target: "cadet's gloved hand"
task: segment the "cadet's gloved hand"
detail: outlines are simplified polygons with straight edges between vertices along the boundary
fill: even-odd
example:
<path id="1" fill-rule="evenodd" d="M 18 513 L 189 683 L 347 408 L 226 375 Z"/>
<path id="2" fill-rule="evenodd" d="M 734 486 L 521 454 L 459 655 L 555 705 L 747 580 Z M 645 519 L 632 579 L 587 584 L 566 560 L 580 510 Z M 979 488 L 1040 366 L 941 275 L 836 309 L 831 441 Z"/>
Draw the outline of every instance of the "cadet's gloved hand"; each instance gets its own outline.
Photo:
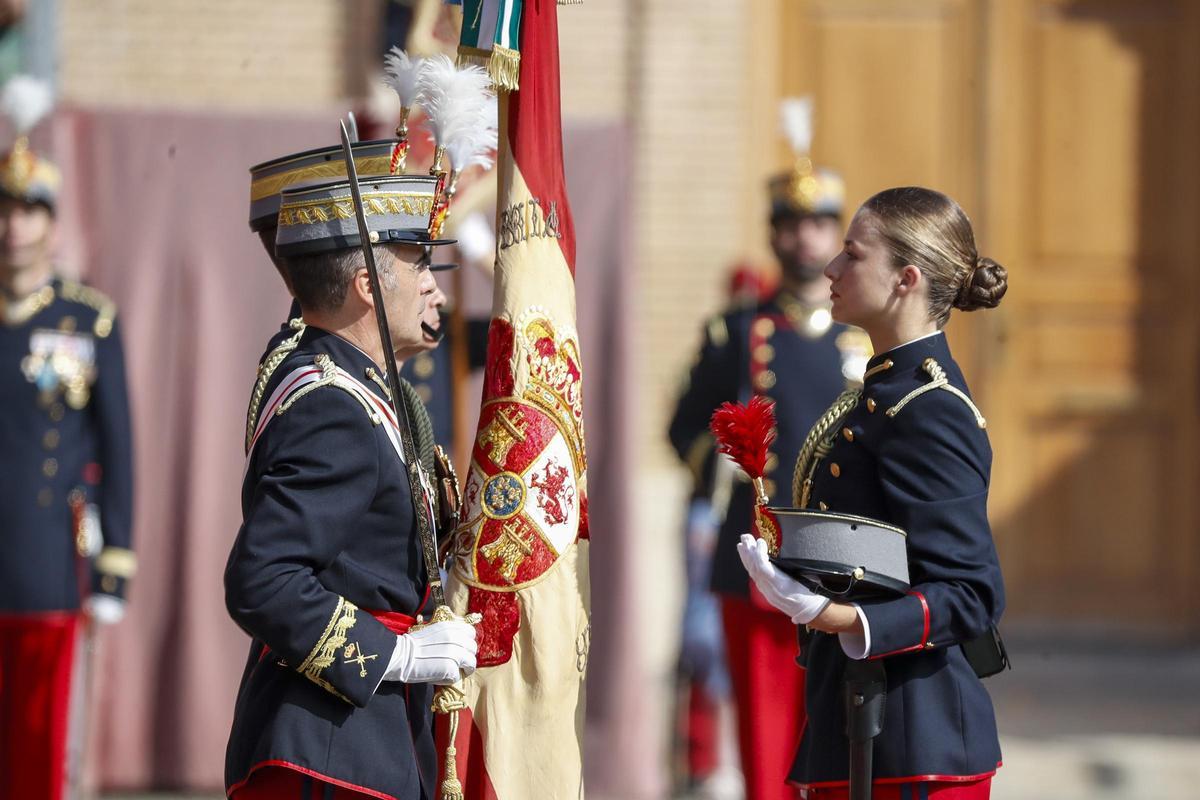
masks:
<path id="1" fill-rule="evenodd" d="M 434 623 L 417 631 L 399 635 L 384 680 L 411 683 L 432 683 L 438 685 L 452 684 L 475 670 L 477 647 L 475 628 L 468 623 L 456 620 Z"/>
<path id="2" fill-rule="evenodd" d="M 802 584 L 778 570 L 770 563 L 767 543 L 762 539 L 756 539 L 749 534 L 743 534 L 737 547 L 742 563 L 764 597 L 773 606 L 788 615 L 795 624 L 808 624 L 820 614 L 832 601 L 828 598 L 817 594 Z"/>

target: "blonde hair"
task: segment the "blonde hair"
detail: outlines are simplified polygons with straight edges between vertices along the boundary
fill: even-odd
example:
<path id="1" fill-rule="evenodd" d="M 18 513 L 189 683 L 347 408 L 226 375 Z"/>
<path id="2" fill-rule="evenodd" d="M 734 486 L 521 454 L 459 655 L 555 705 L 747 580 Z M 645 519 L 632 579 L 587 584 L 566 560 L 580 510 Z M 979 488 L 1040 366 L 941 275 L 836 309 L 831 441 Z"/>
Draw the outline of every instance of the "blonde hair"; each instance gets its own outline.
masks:
<path id="1" fill-rule="evenodd" d="M 929 283 L 929 315 L 939 328 L 944 327 L 953 308 L 965 311 L 996 307 L 1007 290 L 1007 271 L 995 261 L 978 256 L 970 220 L 958 204 L 943 193 L 920 187 L 898 187 L 879 192 L 865 202 L 861 210 L 870 215 L 870 221 L 887 246 L 896 267 L 912 264 L 919 269 Z"/>

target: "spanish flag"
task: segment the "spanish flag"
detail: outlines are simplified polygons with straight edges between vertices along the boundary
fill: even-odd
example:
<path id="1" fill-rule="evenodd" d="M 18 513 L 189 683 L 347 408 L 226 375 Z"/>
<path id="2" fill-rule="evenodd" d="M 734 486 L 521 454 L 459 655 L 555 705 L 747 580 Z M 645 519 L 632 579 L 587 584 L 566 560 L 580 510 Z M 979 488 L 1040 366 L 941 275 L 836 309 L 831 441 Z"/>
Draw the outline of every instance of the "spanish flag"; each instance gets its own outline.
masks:
<path id="1" fill-rule="evenodd" d="M 447 601 L 457 613 L 480 612 L 478 670 L 462 683 L 467 709 L 461 713 L 454 743 L 458 777 L 467 800 L 521 800 L 582 798 L 582 745 L 585 673 L 590 640 L 587 505 L 581 359 L 577 332 L 574 276 L 575 238 L 563 172 L 556 0 L 466 0 L 463 29 L 477 51 L 479 19 L 494 12 L 510 38 L 519 30 L 519 88 L 500 94 L 498 164 L 497 261 L 482 408 L 464 488 L 464 512 L 456 537 Z M 447 745 L 448 731 L 443 725 L 441 746 Z"/>

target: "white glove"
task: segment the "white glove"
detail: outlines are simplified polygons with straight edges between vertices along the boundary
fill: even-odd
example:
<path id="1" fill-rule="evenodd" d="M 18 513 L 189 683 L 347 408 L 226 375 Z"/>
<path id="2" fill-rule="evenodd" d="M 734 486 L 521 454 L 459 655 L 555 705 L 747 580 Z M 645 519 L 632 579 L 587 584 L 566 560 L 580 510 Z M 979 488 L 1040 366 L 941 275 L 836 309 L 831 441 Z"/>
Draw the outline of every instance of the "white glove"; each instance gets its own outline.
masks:
<path id="1" fill-rule="evenodd" d="M 399 635 L 383 680 L 410 683 L 432 683 L 438 685 L 449 685 L 472 673 L 476 667 L 477 642 L 475 628 L 468 623 L 456 620 L 434 623 L 417 631 Z"/>
<path id="2" fill-rule="evenodd" d="M 739 555 L 745 568 L 764 597 L 772 606 L 789 615 L 793 623 L 800 625 L 811 623 L 833 600 L 815 593 L 799 582 L 777 570 L 769 561 L 768 546 L 765 540 L 755 538 L 749 534 L 743 534 L 737 547 Z"/>
<path id="3" fill-rule="evenodd" d="M 126 605 L 123 600 L 112 595 L 100 594 L 93 594 L 84 601 L 84 611 L 92 620 L 99 624 L 106 625 L 116 624 L 124 618 L 126 611 Z"/>

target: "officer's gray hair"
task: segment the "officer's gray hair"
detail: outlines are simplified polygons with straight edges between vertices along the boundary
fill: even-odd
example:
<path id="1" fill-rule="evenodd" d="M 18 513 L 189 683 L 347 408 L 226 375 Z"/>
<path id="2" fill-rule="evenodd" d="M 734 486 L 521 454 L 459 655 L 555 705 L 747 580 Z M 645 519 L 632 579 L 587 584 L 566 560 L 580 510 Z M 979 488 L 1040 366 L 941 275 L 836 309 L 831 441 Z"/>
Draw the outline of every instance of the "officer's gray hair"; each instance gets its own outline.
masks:
<path id="1" fill-rule="evenodd" d="M 286 268 L 291 278 L 292 289 L 302 309 L 321 312 L 332 312 L 338 310 L 345 302 L 350 285 L 357 272 L 365 267 L 365 261 L 360 248 L 355 248 L 295 257 L 286 260 Z M 390 248 L 376 244 L 372 249 L 382 284 L 385 289 L 393 289 L 396 284 L 395 266 L 396 256 Z"/>

